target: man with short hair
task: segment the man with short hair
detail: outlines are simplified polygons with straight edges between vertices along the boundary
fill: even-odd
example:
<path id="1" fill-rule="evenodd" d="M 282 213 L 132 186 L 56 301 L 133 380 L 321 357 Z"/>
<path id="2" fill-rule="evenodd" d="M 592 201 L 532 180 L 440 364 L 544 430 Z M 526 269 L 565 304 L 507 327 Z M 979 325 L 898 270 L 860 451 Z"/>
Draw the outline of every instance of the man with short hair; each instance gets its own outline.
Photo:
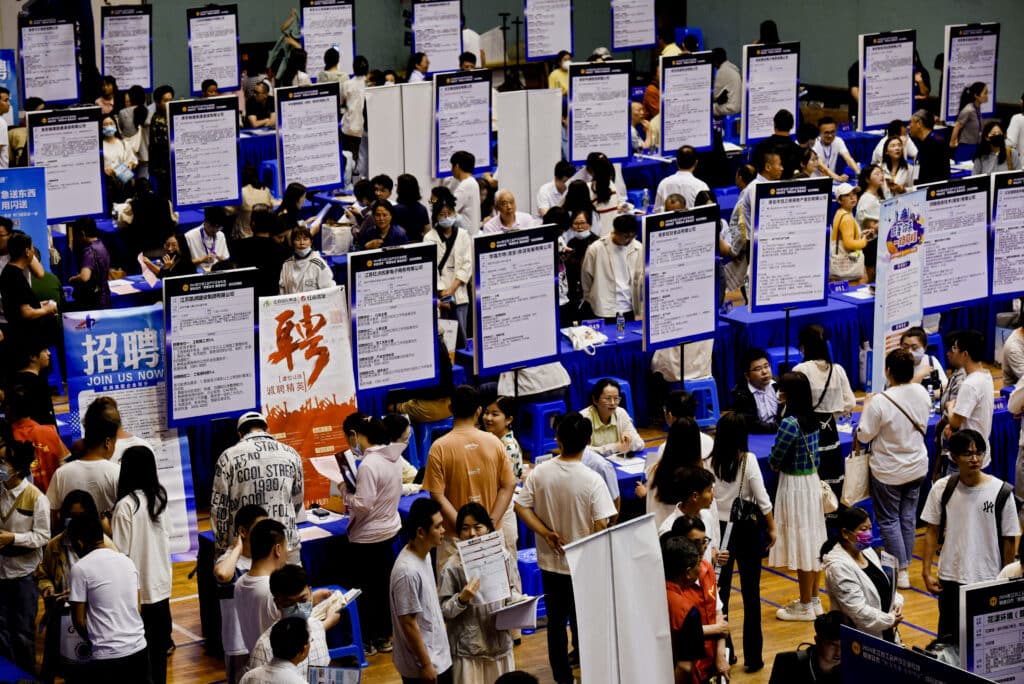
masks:
<path id="1" fill-rule="evenodd" d="M 538 216 L 543 217 L 551 207 L 562 206 L 567 189 L 569 180 L 576 172 L 575 167 L 565 160 L 561 160 L 555 164 L 553 180 L 542 185 L 538 191 L 537 198 Z"/>
<path id="2" fill-rule="evenodd" d="M 290 244 L 290 235 L 284 246 L 274 239 L 275 232 L 286 234 L 290 232 L 277 218 L 268 207 L 258 210 L 254 208 L 251 215 L 251 224 L 252 236 L 234 241 L 231 250 L 232 261 L 240 268 L 247 267 L 256 267 L 257 297 L 275 296 L 280 293 L 279 284 L 282 265 L 293 254 Z"/>
<path id="3" fill-rule="evenodd" d="M 91 494 L 101 514 L 112 510 L 116 502 L 120 468 L 109 460 L 115 447 L 118 423 L 110 414 L 102 402 L 93 402 L 86 411 L 82 422 L 84 429 L 84 452 L 82 456 L 59 467 L 51 479 L 47 494 L 53 513 L 53 528 L 57 529 L 57 516 L 65 496 L 70 492 L 77 489 L 83 490 Z"/>
<path id="4" fill-rule="evenodd" d="M 463 51 L 459 57 L 459 69 L 462 71 L 471 71 L 477 68 L 477 55 L 469 51 Z"/>
<path id="5" fill-rule="evenodd" d="M 250 534 L 251 568 L 236 580 L 234 591 L 235 608 L 245 652 L 251 653 L 260 635 L 281 617 L 280 609 L 275 602 L 270 585 L 270 578 L 273 573 L 286 566 L 288 549 L 284 526 L 277 520 L 266 518 L 252 525 Z"/>
<path id="6" fill-rule="evenodd" d="M 567 648 L 566 621 L 571 623 L 575 643 L 578 632 L 569 567 L 564 555 L 564 546 L 606 528 L 608 519 L 617 514 L 605 484 L 597 474 L 582 464 L 581 459 L 584 450 L 590 441 L 592 426 L 589 420 L 580 414 L 573 412 L 562 417 L 555 433 L 561 455 L 537 466 L 524 484 L 515 507 L 520 519 L 536 534 L 538 567 L 541 571 L 548 617 L 547 641 L 549 662 L 554 679 L 559 684 L 573 683 Z"/>
<path id="7" fill-rule="evenodd" d="M 31 237 L 22 231 L 12 231 L 7 241 L 8 261 L 0 273 L 0 298 L 7 321 L 6 335 L 7 339 L 32 339 L 43 340 L 48 344 L 52 343 L 57 333 L 55 327 L 60 324 L 55 318 L 58 313 L 57 303 L 53 299 L 42 303 L 31 288 L 31 274 L 36 270 L 34 264 L 39 262 L 35 256 Z"/>
<path id="8" fill-rule="evenodd" d="M 153 91 L 153 108 L 147 123 L 149 134 L 147 148 L 149 174 L 161 196 L 171 199 L 169 115 L 167 105 L 174 99 L 175 91 L 170 85 L 160 85 Z"/>
<path id="9" fill-rule="evenodd" d="M 971 330 L 963 330 L 950 333 L 951 346 L 947 352 L 947 360 L 952 368 L 962 368 L 966 374 L 959 386 L 955 399 L 948 401 L 944 409 L 949 419 L 942 436 L 948 440 L 955 431 L 963 429 L 973 429 L 981 434 L 987 443 L 991 434 L 994 406 L 994 386 L 992 377 L 982 362 L 985 351 L 984 337 L 977 331 Z M 991 461 L 991 449 L 987 447 L 983 456 L 982 468 L 987 467 Z M 950 473 L 956 469 L 948 468 Z M 947 463 L 947 467 L 953 464 Z"/>
<path id="10" fill-rule="evenodd" d="M 644 105 L 640 102 L 634 101 L 630 103 L 630 122 L 631 148 L 634 154 L 641 154 L 647 152 L 653 147 L 653 143 L 650 130 L 650 123 L 647 119 L 645 114 Z"/>
<path id="11" fill-rule="evenodd" d="M 240 681 L 244 684 L 306 684 L 308 680 L 308 664 L 304 671 L 300 664 L 307 662 L 312 646 L 309 622 L 299 617 L 289 617 L 279 621 L 268 631 L 268 641 L 273 657 L 270 661 L 248 672 Z"/>
<path id="12" fill-rule="evenodd" d="M 245 110 L 247 127 L 252 128 L 266 127 L 271 128 L 276 128 L 276 109 L 269 83 L 264 79 L 255 84 L 253 91 L 253 96 L 246 101 Z"/>
<path id="13" fill-rule="evenodd" d="M 4 116 L 11 110 L 10 97 L 10 91 L 5 87 L 0 87 L 0 169 L 5 169 L 9 167 L 9 153 L 8 124 Z"/>
<path id="14" fill-rule="evenodd" d="M 844 162 L 856 173 L 860 173 L 860 167 L 849 152 L 843 139 L 837 136 L 837 125 L 833 117 L 825 116 L 818 121 L 819 136 L 812 147 L 818 158 L 818 169 L 813 176 L 818 177 L 826 176 L 837 182 L 844 182 L 848 180 L 850 175 L 838 173 L 840 160 Z"/>
<path id="15" fill-rule="evenodd" d="M 468 151 L 460 150 L 452 154 L 450 161 L 452 173 L 455 185 L 452 191 L 456 202 L 455 209 L 461 220 L 461 225 L 472 238 L 479 233 L 481 227 L 480 188 L 473 174 L 475 167 L 475 156 Z"/>
<path id="16" fill-rule="evenodd" d="M 732 405 L 734 411 L 744 416 L 747 422 L 748 430 L 752 433 L 773 433 L 777 431 L 780 418 L 780 406 L 776 384 L 773 379 L 772 368 L 766 352 L 756 348 L 750 348 L 742 355 L 741 368 L 744 378 L 732 389 Z"/>
<path id="17" fill-rule="evenodd" d="M 920 185 L 928 183 L 950 179 L 950 157 L 948 145 L 945 141 L 933 135 L 935 123 L 934 115 L 923 109 L 913 112 L 908 129 L 910 136 L 916 144 L 918 149 L 915 184 Z"/>
<path id="18" fill-rule="evenodd" d="M 424 81 L 429 70 L 430 61 L 427 55 L 422 52 L 416 52 L 409 61 L 412 67 L 407 75 L 408 83 L 414 83 Z"/>
<path id="19" fill-rule="evenodd" d="M 723 229 L 721 237 L 730 247 L 734 254 L 743 253 L 750 241 L 753 228 L 752 215 L 756 184 L 761 182 L 776 181 L 782 179 L 783 169 L 782 158 L 779 150 L 773 150 L 764 151 L 758 164 L 756 177 L 747 184 L 740 194 L 737 202 L 731 214 L 728 227 Z M 749 282 L 752 259 L 747 263 L 747 273 L 745 278 Z"/>
<path id="20" fill-rule="evenodd" d="M 495 207 L 498 213 L 485 223 L 482 229 L 483 233 L 502 233 L 531 228 L 538 224 L 536 219 L 528 213 L 516 211 L 516 200 L 512 190 L 502 189 L 495 194 Z"/>
<path id="21" fill-rule="evenodd" d="M 922 562 L 922 576 L 927 590 L 938 595 L 938 640 L 956 645 L 959 632 L 959 590 L 961 585 L 994 580 L 1004 566 L 1012 563 L 1020 528 L 1011 485 L 981 471 L 988 450 L 984 436 L 972 429 L 964 428 L 949 438 L 950 453 L 959 471 L 937 481 L 929 492 L 921 517 L 927 524 Z M 933 564 L 943 533 L 942 552 L 939 556 L 938 577 L 934 575 Z"/>
<path id="22" fill-rule="evenodd" d="M 296 518 L 303 506 L 304 494 L 303 468 L 301 458 L 293 448 L 274 439 L 267 431 L 267 419 L 258 412 L 248 411 L 238 419 L 237 427 L 239 442 L 222 453 L 217 461 L 210 505 L 210 517 L 215 536 L 216 551 L 218 555 L 228 550 L 236 537 L 231 525 L 235 514 L 243 504 L 257 504 L 266 509 L 271 518 L 283 524 L 287 538 L 286 555 L 290 550 L 292 562 L 299 562 L 300 539 L 296 526 Z"/>
<path id="23" fill-rule="evenodd" d="M 754 148 L 752 159 L 756 165 L 763 154 L 770 150 L 775 150 L 779 152 L 783 165 L 782 178 L 786 179 L 791 178 L 798 169 L 800 164 L 801 149 L 791 136 L 791 131 L 794 125 L 794 116 L 789 110 L 781 109 L 774 115 L 773 122 L 774 133 L 760 142 Z"/>
<path id="24" fill-rule="evenodd" d="M 440 684 L 452 684 L 453 680 L 451 653 L 437 591 L 437 583 L 430 560 L 430 552 L 441 544 L 444 533 L 444 518 L 441 505 L 433 499 L 416 499 L 405 522 L 406 534 L 410 540 L 397 557 L 392 570 L 389 588 L 391 617 L 394 635 L 393 662 L 404 683 L 433 682 Z"/>
<path id="25" fill-rule="evenodd" d="M 708 185 L 693 174 L 698 164 L 698 157 L 696 149 L 689 145 L 683 145 L 677 150 L 676 157 L 677 172 L 663 179 L 657 187 L 654 206 L 654 213 L 665 211 L 665 201 L 670 194 L 678 194 L 682 196 L 686 207 L 693 207 L 698 193 L 709 189 Z"/>
<path id="26" fill-rule="evenodd" d="M 374 189 L 374 194 L 377 200 L 390 200 L 391 195 L 394 188 L 394 182 L 391 177 L 385 174 L 380 174 L 370 179 Z"/>
<path id="27" fill-rule="evenodd" d="M 778 653 L 773 664 L 769 684 L 838 684 L 842 681 L 840 673 L 841 655 L 841 625 L 853 626 L 850 620 L 837 609 L 816 617 L 814 621 L 815 638 L 814 643 L 810 648 Z"/>
<path id="28" fill-rule="evenodd" d="M 738 67 L 727 59 L 727 53 L 723 48 L 717 47 L 712 50 L 712 66 L 716 69 L 713 85 L 713 112 L 715 117 L 722 117 L 740 112 L 741 106 L 742 82 L 741 73 Z"/>
<path id="29" fill-rule="evenodd" d="M 219 87 L 217 81 L 213 79 L 204 79 L 201 84 L 201 98 L 209 98 L 219 96 Z"/>
<path id="30" fill-rule="evenodd" d="M 222 229 L 227 223 L 227 214 L 222 206 L 206 206 L 204 210 L 204 220 L 201 225 L 191 229 L 185 233 L 185 238 L 192 256 L 192 263 L 206 271 L 212 269 L 214 265 L 230 258 L 226 238 Z"/>
<path id="31" fill-rule="evenodd" d="M 615 217 L 611 233 L 592 243 L 585 253 L 581 268 L 581 281 L 585 301 L 589 304 L 595 315 L 603 318 L 613 323 L 620 313 L 628 322 L 642 318 L 643 248 L 635 238 L 637 231 L 637 218 L 629 213 Z"/>

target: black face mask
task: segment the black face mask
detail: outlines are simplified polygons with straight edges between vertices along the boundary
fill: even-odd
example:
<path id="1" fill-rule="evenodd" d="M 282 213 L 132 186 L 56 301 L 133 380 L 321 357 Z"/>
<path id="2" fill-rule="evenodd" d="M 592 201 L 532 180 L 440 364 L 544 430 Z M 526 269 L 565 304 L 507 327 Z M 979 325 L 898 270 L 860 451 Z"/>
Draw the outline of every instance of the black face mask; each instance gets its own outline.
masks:
<path id="1" fill-rule="evenodd" d="M 989 145 L 993 148 L 1001 148 L 1004 146 L 1005 140 L 1004 136 L 1000 135 L 994 135 L 988 138 Z"/>

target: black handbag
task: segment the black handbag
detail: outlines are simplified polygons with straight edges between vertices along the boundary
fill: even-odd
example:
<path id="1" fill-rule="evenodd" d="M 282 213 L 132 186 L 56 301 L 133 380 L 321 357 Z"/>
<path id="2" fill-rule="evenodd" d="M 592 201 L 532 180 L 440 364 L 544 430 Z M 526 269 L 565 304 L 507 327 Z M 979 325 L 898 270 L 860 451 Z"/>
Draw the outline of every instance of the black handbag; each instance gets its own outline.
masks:
<path id="1" fill-rule="evenodd" d="M 765 518 L 756 502 L 744 498 L 743 491 L 745 479 L 745 465 L 748 454 L 744 454 L 737 476 L 741 478 L 739 492 L 732 504 L 730 512 L 730 520 L 733 525 L 731 539 L 742 545 L 756 544 L 759 548 L 763 548 L 762 534 L 765 528 Z"/>

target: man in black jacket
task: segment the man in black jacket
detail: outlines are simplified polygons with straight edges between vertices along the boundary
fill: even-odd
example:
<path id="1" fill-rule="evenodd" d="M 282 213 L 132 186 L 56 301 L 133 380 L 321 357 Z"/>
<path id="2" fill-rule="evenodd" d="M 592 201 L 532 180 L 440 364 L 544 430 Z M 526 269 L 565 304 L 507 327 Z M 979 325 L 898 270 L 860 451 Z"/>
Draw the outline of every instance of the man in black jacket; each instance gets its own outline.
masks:
<path id="1" fill-rule="evenodd" d="M 806 649 L 778 653 L 773 665 L 769 684 L 827 684 L 832 683 L 837 684 L 841 681 L 840 666 L 841 651 L 840 628 L 843 624 L 850 625 L 849 620 L 839 611 L 831 611 L 816 618 L 814 623 L 815 631 L 815 644 Z"/>
<path id="2" fill-rule="evenodd" d="M 912 115 L 908 129 L 918 148 L 918 156 L 917 161 L 918 171 L 915 182 L 917 185 L 950 179 L 950 155 L 947 143 L 933 135 L 935 118 L 929 111 L 921 109 L 917 111 Z"/>
<path id="3" fill-rule="evenodd" d="M 747 419 L 748 428 L 751 433 L 775 433 L 778 427 L 780 409 L 777 390 L 772 377 L 772 369 L 766 352 L 755 347 L 746 351 L 741 360 L 741 369 L 745 378 L 733 388 L 731 397 L 733 409 Z"/>

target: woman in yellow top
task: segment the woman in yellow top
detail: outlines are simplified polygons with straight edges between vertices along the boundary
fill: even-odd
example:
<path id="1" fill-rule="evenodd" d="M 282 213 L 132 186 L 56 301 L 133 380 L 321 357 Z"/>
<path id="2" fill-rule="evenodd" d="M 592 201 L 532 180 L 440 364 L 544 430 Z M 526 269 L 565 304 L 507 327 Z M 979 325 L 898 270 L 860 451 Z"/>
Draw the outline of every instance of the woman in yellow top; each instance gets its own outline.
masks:
<path id="1" fill-rule="evenodd" d="M 856 188 L 848 183 L 841 183 L 834 192 L 839 208 L 835 213 L 832 226 L 832 248 L 829 253 L 829 280 L 834 281 L 849 281 L 854 284 L 858 284 L 864 280 L 865 274 L 864 257 L 862 251 L 869 241 L 862 234 L 852 212 L 858 201 Z"/>

